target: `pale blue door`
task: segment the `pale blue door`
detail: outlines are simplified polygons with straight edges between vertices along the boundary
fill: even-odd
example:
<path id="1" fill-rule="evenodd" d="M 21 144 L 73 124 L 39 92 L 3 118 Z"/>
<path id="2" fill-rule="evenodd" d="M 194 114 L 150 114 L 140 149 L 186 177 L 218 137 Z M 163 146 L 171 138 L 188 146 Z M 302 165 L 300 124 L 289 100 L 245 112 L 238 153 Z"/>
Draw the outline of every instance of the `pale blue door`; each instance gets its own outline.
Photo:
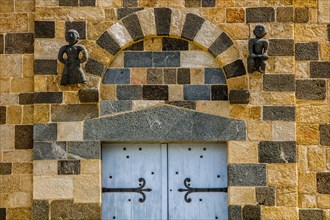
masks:
<path id="1" fill-rule="evenodd" d="M 139 220 L 146 219 L 171 219 L 175 220 L 188 219 L 227 219 L 228 213 L 227 180 L 227 170 L 226 147 L 224 144 L 104 144 L 102 150 L 102 219 L 120 219 L 124 220 L 133 219 Z"/>

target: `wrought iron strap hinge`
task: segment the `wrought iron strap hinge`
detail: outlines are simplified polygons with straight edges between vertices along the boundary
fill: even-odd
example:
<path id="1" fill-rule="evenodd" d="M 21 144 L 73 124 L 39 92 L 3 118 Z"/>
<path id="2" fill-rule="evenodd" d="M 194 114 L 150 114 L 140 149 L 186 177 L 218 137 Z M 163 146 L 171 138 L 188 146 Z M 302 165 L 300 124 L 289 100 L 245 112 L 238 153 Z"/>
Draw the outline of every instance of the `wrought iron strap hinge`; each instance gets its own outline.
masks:
<path id="1" fill-rule="evenodd" d="M 124 193 L 137 193 L 141 194 L 142 198 L 139 198 L 139 202 L 143 203 L 145 201 L 146 197 L 144 192 L 149 192 L 153 190 L 149 188 L 144 189 L 146 182 L 144 178 L 139 178 L 139 183 L 140 181 L 141 186 L 136 188 L 102 188 L 102 192 L 105 193 L 115 193 L 119 192 Z"/>
<path id="2" fill-rule="evenodd" d="M 185 197 L 184 195 L 184 200 L 188 203 L 190 203 L 192 201 L 191 198 L 188 198 L 188 195 L 192 193 L 210 192 L 227 192 L 228 190 L 228 188 L 227 187 L 223 188 L 194 188 L 189 186 L 190 180 L 191 182 L 190 178 L 186 178 L 185 180 L 184 178 L 184 186 L 187 188 L 181 188 L 177 190 L 180 192 L 186 192 Z"/>

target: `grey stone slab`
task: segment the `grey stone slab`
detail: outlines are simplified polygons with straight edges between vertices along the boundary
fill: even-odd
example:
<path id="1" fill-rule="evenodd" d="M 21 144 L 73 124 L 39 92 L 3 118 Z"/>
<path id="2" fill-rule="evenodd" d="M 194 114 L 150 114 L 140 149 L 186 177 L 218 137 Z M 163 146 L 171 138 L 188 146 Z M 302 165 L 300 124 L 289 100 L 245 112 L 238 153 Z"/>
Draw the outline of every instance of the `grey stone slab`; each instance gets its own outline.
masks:
<path id="1" fill-rule="evenodd" d="M 231 220 L 242 220 L 242 207 L 237 205 L 229 205 L 228 208 L 228 219 Z"/>
<path id="2" fill-rule="evenodd" d="M 186 109 L 165 105 L 138 110 L 133 112 L 94 119 L 86 120 L 84 124 L 84 140 L 119 141 L 189 141 L 215 141 L 238 140 L 246 140 L 246 127 L 243 121 L 202 113 Z M 254 165 L 257 167 L 256 172 L 263 171 L 265 167 L 261 165 Z M 258 177 L 262 176 L 259 172 Z"/>
<path id="3" fill-rule="evenodd" d="M 57 138 L 57 124 L 55 123 L 52 123 L 48 124 L 35 124 L 33 128 L 33 138 L 35 141 L 39 141 L 56 140 Z"/>
<path id="4" fill-rule="evenodd" d="M 81 142 L 67 142 L 68 152 L 68 159 L 100 159 L 101 157 L 101 145 L 100 141 L 85 141 Z"/>
<path id="5" fill-rule="evenodd" d="M 307 43 L 296 43 L 295 46 L 295 59 L 298 60 L 318 60 L 319 58 L 319 46 L 317 42 L 309 42 Z"/>
<path id="6" fill-rule="evenodd" d="M 272 7 L 254 7 L 252 8 L 246 8 L 246 22 L 249 23 L 270 22 L 274 22 L 275 20 L 275 9 Z"/>
<path id="7" fill-rule="evenodd" d="M 130 69 L 126 68 L 108 68 L 103 78 L 102 83 L 105 84 L 130 84 Z"/>
<path id="8" fill-rule="evenodd" d="M 66 32 L 71 29 L 72 29 L 76 30 L 79 34 L 80 39 L 86 39 L 86 21 L 75 21 L 69 22 L 71 21 L 66 21 L 65 24 Z"/>
<path id="9" fill-rule="evenodd" d="M 0 162 L 0 175 L 8 175 L 12 174 L 12 163 L 4 163 Z"/>
<path id="10" fill-rule="evenodd" d="M 6 220 L 6 208 L 0 208 L 0 219 L 2 220 Z"/>
<path id="11" fill-rule="evenodd" d="M 268 55 L 271 56 L 294 56 L 294 40 L 292 39 L 270 39 L 269 42 L 269 46 Z"/>
<path id="12" fill-rule="evenodd" d="M 205 84 L 225 84 L 227 83 L 226 80 L 223 70 L 224 69 L 218 68 L 205 68 L 204 71 L 204 80 Z"/>
<path id="13" fill-rule="evenodd" d="M 51 160 L 66 159 L 66 143 L 64 142 L 34 142 L 33 153 L 33 159 L 36 160 Z"/>
<path id="14" fill-rule="evenodd" d="M 117 99 L 120 100 L 142 100 L 143 98 L 143 89 L 142 85 L 118 85 L 117 88 Z"/>
<path id="15" fill-rule="evenodd" d="M 61 160 L 59 161 L 58 162 L 58 175 L 76 175 L 80 174 L 80 161 L 78 160 Z"/>
<path id="16" fill-rule="evenodd" d="M 261 218 L 261 210 L 260 206 L 256 205 L 258 206 L 250 205 L 245 205 L 243 208 L 243 212 L 242 210 L 243 216 L 243 220 L 260 220 Z"/>
<path id="17" fill-rule="evenodd" d="M 183 38 L 193 41 L 196 36 L 198 32 L 201 28 L 205 20 L 205 19 L 197 15 L 190 13 L 189 12 L 186 16 L 186 17 L 182 31 L 181 36 Z"/>
<path id="18" fill-rule="evenodd" d="M 210 85 L 184 85 L 183 92 L 184 90 L 184 100 L 210 100 L 211 98 L 211 89 Z"/>
<path id="19" fill-rule="evenodd" d="M 295 121 L 296 117 L 295 108 L 294 106 L 264 106 L 263 109 L 263 120 L 272 120 L 291 121 Z"/>
<path id="20" fill-rule="evenodd" d="M 256 187 L 256 198 L 259 205 L 274 206 L 275 204 L 275 188 L 273 187 Z"/>
<path id="21" fill-rule="evenodd" d="M 258 146 L 258 152 L 259 162 L 262 163 L 292 163 L 296 162 L 296 142 L 292 141 L 261 141 Z"/>
<path id="22" fill-rule="evenodd" d="M 266 186 L 266 165 L 264 164 L 229 164 L 228 167 L 229 185 L 232 186 Z"/>
<path id="23" fill-rule="evenodd" d="M 180 52 L 171 52 L 165 51 L 167 52 L 153 52 L 152 55 L 152 63 L 153 67 L 180 67 Z"/>
<path id="24" fill-rule="evenodd" d="M 0 106 L 0 124 L 6 124 L 6 110 L 7 112 L 6 108 L 7 110 L 6 106 Z"/>
<path id="25" fill-rule="evenodd" d="M 34 103 L 38 104 L 49 103 L 62 103 L 63 99 L 63 93 L 61 92 L 35 92 L 34 95 Z"/>
<path id="26" fill-rule="evenodd" d="M 51 203 L 51 213 L 50 218 L 53 219 L 69 219 L 92 220 L 101 219 L 101 209 L 100 204 L 94 203 L 74 203 L 73 200 L 53 200 Z"/>
<path id="27" fill-rule="evenodd" d="M 267 74 L 263 75 L 263 90 L 266 91 L 295 91 L 296 87 L 294 86 L 296 85 L 295 76 L 294 74 Z"/>
<path id="28" fill-rule="evenodd" d="M 169 35 L 170 31 L 171 20 L 172 10 L 168 8 L 155 8 L 154 11 L 155 17 L 156 31 L 158 36 L 164 36 Z"/>
<path id="29" fill-rule="evenodd" d="M 324 100 L 326 97 L 326 84 L 325 80 L 297 80 L 296 83 L 296 96 L 298 99 L 313 100 Z"/>
<path id="30" fill-rule="evenodd" d="M 249 99 L 250 95 L 249 90 L 231 90 L 229 94 L 229 98 L 230 104 L 247 104 L 249 103 Z"/>
<path id="31" fill-rule="evenodd" d="M 233 45 L 233 42 L 227 34 L 223 32 L 219 36 L 212 44 L 208 49 L 209 52 L 215 57 L 216 57 L 220 54 L 227 50 L 227 49 Z"/>
<path id="32" fill-rule="evenodd" d="M 33 219 L 36 220 L 48 220 L 49 218 L 49 201 L 47 200 L 33 200 L 32 211 L 33 209 Z"/>
<path id="33" fill-rule="evenodd" d="M 34 104 L 34 93 L 20 93 L 19 96 L 19 104 L 22 105 L 29 105 Z"/>
<path id="34" fill-rule="evenodd" d="M 152 53 L 153 52 L 131 52 L 125 51 L 124 54 L 124 67 L 152 67 L 153 62 Z"/>
<path id="35" fill-rule="evenodd" d="M 81 89 L 83 90 L 79 90 L 78 95 L 80 102 L 98 102 L 99 100 L 99 91 L 95 89 Z"/>
<path id="36" fill-rule="evenodd" d="M 299 220 L 324 220 L 324 211 L 321 209 L 299 209 Z"/>
<path id="37" fill-rule="evenodd" d="M 321 124 L 320 127 L 320 141 L 321 145 L 325 145 L 330 146 L 330 124 Z"/>
<path id="38" fill-rule="evenodd" d="M 85 66 L 86 73 L 87 72 L 91 74 L 101 76 L 103 73 L 105 69 L 105 65 L 104 65 L 101 63 L 91 58 L 89 58 Z"/>
<path id="39" fill-rule="evenodd" d="M 317 182 L 317 192 L 323 194 L 330 194 L 330 172 L 317 172 L 316 176 Z"/>
<path id="40" fill-rule="evenodd" d="M 124 25 L 130 34 L 133 40 L 136 41 L 143 38 L 144 36 L 139 20 L 137 15 L 135 14 L 131 14 L 123 19 L 122 21 Z"/>
<path id="41" fill-rule="evenodd" d="M 51 118 L 53 122 L 61 122 L 78 121 L 82 121 L 86 119 L 98 117 L 99 116 L 99 112 L 97 104 L 71 104 L 69 105 L 52 105 L 51 107 L 51 111 L 52 113 Z"/>
<path id="42" fill-rule="evenodd" d="M 129 15 L 138 11 L 140 11 L 144 9 L 142 8 L 131 8 L 125 7 L 123 8 L 118 8 L 117 13 L 117 19 L 119 20 Z"/>
<path id="43" fill-rule="evenodd" d="M 32 33 L 7 33 L 5 36 L 5 53 L 8 54 L 33 54 L 34 52 L 34 34 Z"/>
<path id="44" fill-rule="evenodd" d="M 35 38 L 54 38 L 55 36 L 55 21 L 35 21 L 34 26 L 35 34 Z"/>
<path id="45" fill-rule="evenodd" d="M 120 45 L 119 45 L 107 31 L 106 31 L 97 39 L 96 44 L 97 44 L 101 47 L 107 51 L 111 54 L 114 55 L 118 53 L 121 49 Z"/>
<path id="46" fill-rule="evenodd" d="M 311 78 L 330 78 L 330 62 L 311 62 L 310 65 L 310 74 Z"/>
<path id="47" fill-rule="evenodd" d="M 101 116 L 116 113 L 132 110 L 132 101 L 120 100 L 115 100 L 111 101 L 107 100 L 102 100 L 100 105 L 101 111 Z"/>
<path id="48" fill-rule="evenodd" d="M 146 100 L 168 100 L 169 92 L 168 85 L 144 85 L 143 88 L 143 99 Z"/>
<path id="49" fill-rule="evenodd" d="M 32 149 L 33 147 L 33 125 L 15 125 L 15 149 Z"/>
<path id="50" fill-rule="evenodd" d="M 38 60 L 34 60 L 34 73 L 37 74 L 46 74 L 57 75 L 57 60 L 53 60 L 37 59 Z"/>
<path id="51" fill-rule="evenodd" d="M 244 75 L 246 75 L 246 70 L 242 60 L 237 60 L 224 66 L 223 68 L 227 77 L 227 79 Z"/>

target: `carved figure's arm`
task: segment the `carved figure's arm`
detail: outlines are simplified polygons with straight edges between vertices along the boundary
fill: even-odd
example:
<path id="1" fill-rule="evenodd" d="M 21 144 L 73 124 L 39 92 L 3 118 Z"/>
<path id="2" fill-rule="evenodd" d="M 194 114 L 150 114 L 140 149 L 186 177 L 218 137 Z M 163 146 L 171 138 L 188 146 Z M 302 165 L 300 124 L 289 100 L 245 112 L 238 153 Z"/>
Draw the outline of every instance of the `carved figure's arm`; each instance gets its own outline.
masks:
<path id="1" fill-rule="evenodd" d="M 264 48 L 263 55 L 266 57 L 268 57 L 267 52 L 268 52 L 268 48 L 269 44 L 268 41 L 265 40 L 264 43 Z"/>
<path id="2" fill-rule="evenodd" d="M 254 39 L 250 39 L 248 42 L 249 55 L 252 57 L 256 57 L 256 56 L 253 51 L 253 44 L 256 43 L 252 40 Z"/>
<path id="3" fill-rule="evenodd" d="M 61 63 L 65 64 L 66 62 L 67 61 L 63 58 L 64 52 L 65 54 L 66 47 L 64 46 L 60 48 L 58 55 L 58 59 Z"/>
<path id="4" fill-rule="evenodd" d="M 88 59 L 88 54 L 86 48 L 82 45 L 80 45 L 80 47 L 82 54 L 82 58 L 80 59 L 80 63 L 83 63 L 87 61 Z"/>

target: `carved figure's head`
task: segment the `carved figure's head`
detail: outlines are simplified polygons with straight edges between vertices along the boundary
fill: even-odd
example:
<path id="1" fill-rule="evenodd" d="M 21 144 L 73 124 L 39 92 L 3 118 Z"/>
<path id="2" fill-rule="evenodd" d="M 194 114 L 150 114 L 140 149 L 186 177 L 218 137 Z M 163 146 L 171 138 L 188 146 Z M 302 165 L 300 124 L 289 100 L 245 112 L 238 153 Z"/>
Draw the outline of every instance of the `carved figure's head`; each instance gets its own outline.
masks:
<path id="1" fill-rule="evenodd" d="M 80 38 L 79 34 L 76 30 L 72 29 L 71 29 L 67 31 L 65 37 L 66 41 L 70 44 L 68 45 L 73 45 L 77 43 L 79 38 Z"/>
<path id="2" fill-rule="evenodd" d="M 256 26 L 253 32 L 256 37 L 259 38 L 263 38 L 267 33 L 266 29 L 264 25 L 259 24 L 259 25 Z"/>

